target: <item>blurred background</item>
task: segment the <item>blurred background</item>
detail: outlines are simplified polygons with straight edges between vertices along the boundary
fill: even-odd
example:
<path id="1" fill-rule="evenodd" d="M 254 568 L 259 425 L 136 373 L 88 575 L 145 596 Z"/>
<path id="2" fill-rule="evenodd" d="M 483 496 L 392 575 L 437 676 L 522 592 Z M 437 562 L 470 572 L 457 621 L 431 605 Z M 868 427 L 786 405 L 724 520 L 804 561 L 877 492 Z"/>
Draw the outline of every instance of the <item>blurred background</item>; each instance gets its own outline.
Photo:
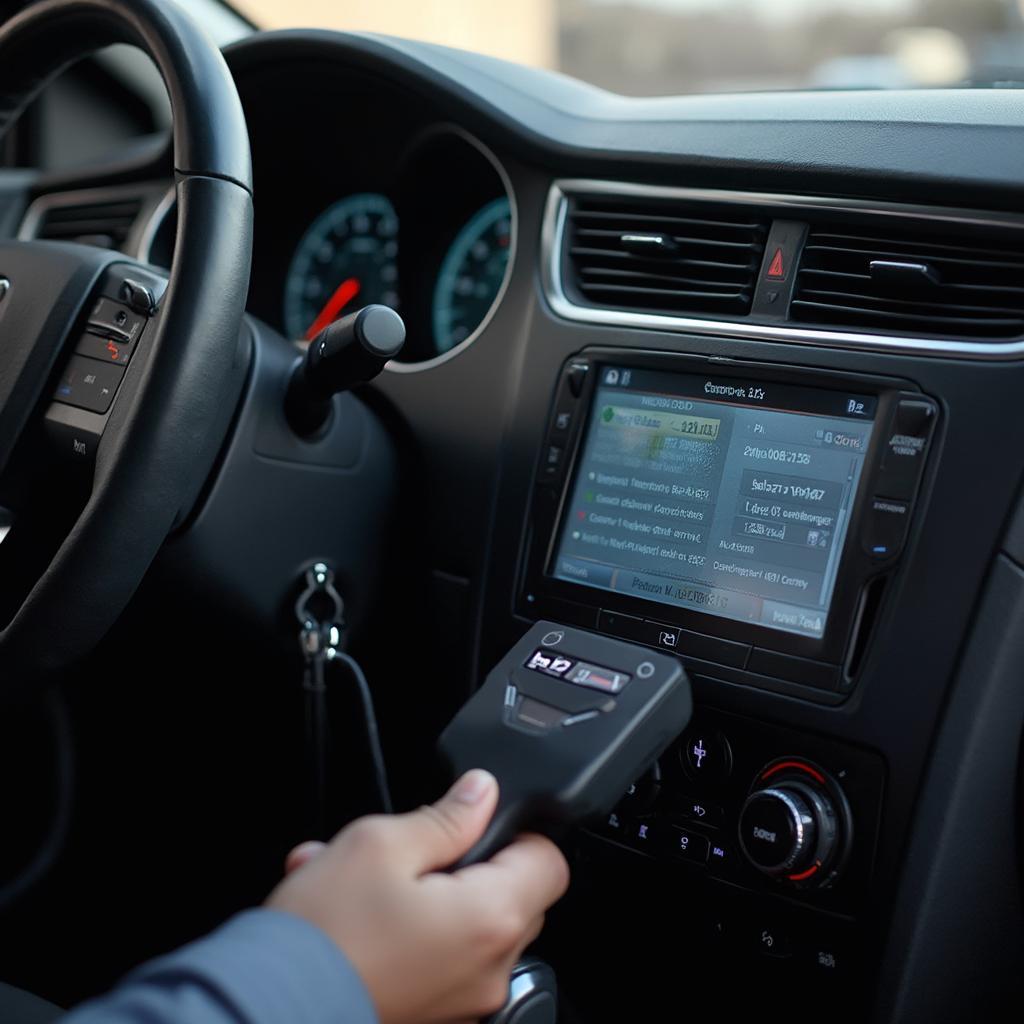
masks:
<path id="1" fill-rule="evenodd" d="M 531 65 L 557 69 L 616 92 L 643 95 L 805 88 L 903 88 L 969 84 L 982 86 L 1014 85 L 1024 79 L 1024 0 L 517 0 L 513 5 L 484 0 L 235 0 L 234 7 L 262 28 L 315 27 L 374 31 L 443 43 Z"/>

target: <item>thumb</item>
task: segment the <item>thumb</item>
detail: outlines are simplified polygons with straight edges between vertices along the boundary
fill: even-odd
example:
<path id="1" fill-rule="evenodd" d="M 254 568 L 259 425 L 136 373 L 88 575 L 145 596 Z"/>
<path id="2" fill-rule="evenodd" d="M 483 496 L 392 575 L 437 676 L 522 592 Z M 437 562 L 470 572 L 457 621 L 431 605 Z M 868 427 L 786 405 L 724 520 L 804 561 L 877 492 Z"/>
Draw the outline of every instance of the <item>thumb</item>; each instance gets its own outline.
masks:
<path id="1" fill-rule="evenodd" d="M 481 769 L 474 769 L 463 775 L 439 801 L 392 820 L 403 833 L 400 842 L 417 874 L 438 870 L 455 863 L 482 835 L 494 812 L 498 797 L 498 784 L 493 775 Z"/>

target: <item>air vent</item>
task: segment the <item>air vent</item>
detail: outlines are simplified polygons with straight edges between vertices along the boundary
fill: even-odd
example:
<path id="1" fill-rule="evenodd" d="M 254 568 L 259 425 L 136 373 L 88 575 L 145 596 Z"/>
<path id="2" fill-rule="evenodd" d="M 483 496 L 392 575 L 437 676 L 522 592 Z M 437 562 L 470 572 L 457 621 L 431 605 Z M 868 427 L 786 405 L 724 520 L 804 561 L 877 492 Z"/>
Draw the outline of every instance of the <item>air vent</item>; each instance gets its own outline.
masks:
<path id="1" fill-rule="evenodd" d="M 127 196 L 122 198 L 78 203 L 50 202 L 43 209 L 33 234 L 35 238 L 82 243 L 109 249 L 123 250 L 129 234 L 141 211 L 143 200 L 141 196 Z"/>
<path id="2" fill-rule="evenodd" d="M 968 235 L 962 227 L 948 226 L 939 233 L 922 226 L 881 230 L 874 226 L 832 224 L 812 227 L 803 252 L 790 313 L 792 319 L 808 324 L 964 338 L 1015 338 L 1024 334 L 1024 240 L 1010 241 Z"/>
<path id="3" fill-rule="evenodd" d="M 584 195 L 573 198 L 568 209 L 564 262 L 566 287 L 575 301 L 596 308 L 666 314 L 735 317 L 749 314 L 770 222 L 748 206 L 664 199 Z"/>

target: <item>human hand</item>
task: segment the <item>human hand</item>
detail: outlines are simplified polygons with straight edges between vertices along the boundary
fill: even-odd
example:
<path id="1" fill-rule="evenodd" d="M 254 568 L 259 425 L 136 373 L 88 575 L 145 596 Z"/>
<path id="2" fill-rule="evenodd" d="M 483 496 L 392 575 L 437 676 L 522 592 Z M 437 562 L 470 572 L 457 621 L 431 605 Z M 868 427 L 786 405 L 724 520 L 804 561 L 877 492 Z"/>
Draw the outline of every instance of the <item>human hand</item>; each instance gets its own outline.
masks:
<path id="1" fill-rule="evenodd" d="M 329 844 L 306 843 L 292 851 L 286 864 L 287 877 L 270 896 L 268 906 L 299 915 L 325 931 L 349 958 L 370 992 L 382 1024 L 427 1024 L 480 1018 L 500 1007 L 506 998 L 511 968 L 542 929 L 545 910 L 562 896 L 568 884 L 568 866 L 555 845 L 539 835 L 525 835 L 486 862 L 448 874 L 440 872 L 467 852 L 483 833 L 497 803 L 498 785 L 491 774 L 478 770 L 465 774 L 439 802 L 405 815 L 367 817 L 350 824 Z"/>

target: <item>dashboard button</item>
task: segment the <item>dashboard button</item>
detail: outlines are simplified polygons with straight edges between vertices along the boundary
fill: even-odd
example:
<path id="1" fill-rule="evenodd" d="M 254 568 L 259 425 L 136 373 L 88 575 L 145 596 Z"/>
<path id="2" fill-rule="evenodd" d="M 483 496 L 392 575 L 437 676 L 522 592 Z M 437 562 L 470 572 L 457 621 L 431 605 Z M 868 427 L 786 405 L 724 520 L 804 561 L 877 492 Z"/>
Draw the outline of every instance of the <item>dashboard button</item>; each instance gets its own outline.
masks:
<path id="1" fill-rule="evenodd" d="M 557 407 L 551 421 L 548 436 L 549 443 L 564 444 L 569 436 L 573 421 L 573 408 L 560 403 Z"/>
<path id="2" fill-rule="evenodd" d="M 728 778 L 732 769 L 732 754 L 730 744 L 724 735 L 716 730 L 704 730 L 700 728 L 691 728 L 684 735 L 682 754 L 683 764 L 691 778 L 701 782 L 718 783 Z"/>
<path id="3" fill-rule="evenodd" d="M 647 621 L 646 627 L 649 632 L 649 636 L 646 642 L 668 651 L 676 652 L 679 645 L 680 636 L 683 631 L 678 627 L 651 621 Z"/>
<path id="4" fill-rule="evenodd" d="M 731 875 L 737 862 L 735 851 L 731 845 L 714 841 L 710 841 L 707 865 L 709 873 L 720 876 L 726 876 Z"/>
<path id="5" fill-rule="evenodd" d="M 908 502 L 877 496 L 870 501 L 863 539 L 863 545 L 866 552 L 877 560 L 886 560 L 898 554 L 902 548 L 908 532 L 910 516 L 910 506 Z"/>
<path id="6" fill-rule="evenodd" d="M 704 867 L 708 857 L 709 843 L 706 837 L 675 826 L 670 826 L 662 836 L 663 849 L 676 859 Z"/>
<path id="7" fill-rule="evenodd" d="M 124 368 L 75 354 L 71 360 L 57 387 L 54 398 L 58 402 L 99 413 L 105 413 L 110 406 L 124 373 Z"/>
<path id="8" fill-rule="evenodd" d="M 893 416 L 880 469 L 875 484 L 875 490 L 886 497 L 898 499 L 909 499 L 913 497 L 923 470 L 928 445 L 937 417 L 936 408 L 931 402 L 921 399 L 906 399 L 900 401 Z"/>
<path id="9" fill-rule="evenodd" d="M 722 822 L 724 813 L 722 808 L 701 798 L 689 796 L 684 796 L 679 801 L 679 814 L 688 820 L 712 827 L 718 827 Z"/>
<path id="10" fill-rule="evenodd" d="M 599 832 L 607 837 L 624 841 L 631 828 L 631 819 L 625 817 L 621 811 L 616 810 L 611 812 L 598 829 Z"/>
<path id="11" fill-rule="evenodd" d="M 665 828 L 662 823 L 650 818 L 632 821 L 625 829 L 625 841 L 634 849 L 653 854 L 657 853 L 663 847 Z"/>
<path id="12" fill-rule="evenodd" d="M 846 974 L 849 952 L 843 944 L 826 939 L 809 943 L 800 954 L 802 961 L 820 976 L 838 977 Z"/>
<path id="13" fill-rule="evenodd" d="M 571 392 L 574 397 L 579 398 L 582 392 L 583 387 L 590 368 L 589 363 L 581 361 L 573 361 L 566 372 L 566 378 Z"/>
<path id="14" fill-rule="evenodd" d="M 560 475 L 563 464 L 565 449 L 559 445 L 553 444 L 546 444 L 543 452 L 540 469 L 540 475 L 542 479 L 549 480 L 557 479 Z"/>
<path id="15" fill-rule="evenodd" d="M 751 937 L 754 948 L 765 956 L 780 959 L 792 957 L 792 943 L 788 934 L 773 923 L 761 922 L 752 925 Z"/>

